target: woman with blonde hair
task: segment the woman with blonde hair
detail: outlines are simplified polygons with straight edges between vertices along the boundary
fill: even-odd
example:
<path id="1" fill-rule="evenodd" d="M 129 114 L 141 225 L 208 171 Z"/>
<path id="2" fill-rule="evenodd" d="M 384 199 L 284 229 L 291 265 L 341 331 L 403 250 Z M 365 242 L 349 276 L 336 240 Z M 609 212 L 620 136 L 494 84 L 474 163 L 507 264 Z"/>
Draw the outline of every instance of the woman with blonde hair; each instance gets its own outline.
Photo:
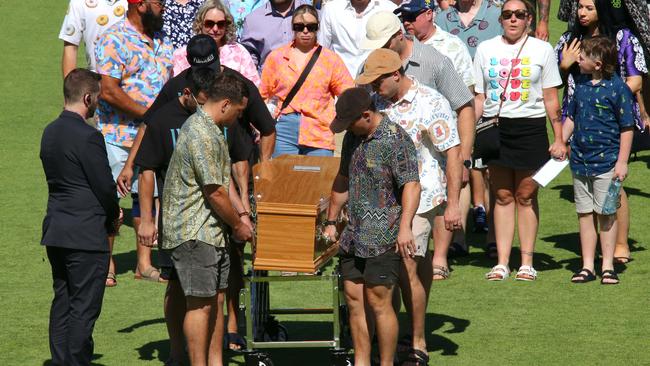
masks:
<path id="1" fill-rule="evenodd" d="M 219 0 L 206 0 L 198 10 L 192 27 L 195 34 L 206 34 L 212 37 L 218 45 L 221 66 L 222 65 L 239 72 L 259 87 L 260 82 L 260 78 L 255 65 L 248 51 L 240 44 L 236 42 L 236 29 L 233 18 L 227 7 Z M 182 47 L 175 51 L 172 58 L 174 75 L 177 75 L 190 66 L 187 60 L 187 54 L 186 47 Z"/>

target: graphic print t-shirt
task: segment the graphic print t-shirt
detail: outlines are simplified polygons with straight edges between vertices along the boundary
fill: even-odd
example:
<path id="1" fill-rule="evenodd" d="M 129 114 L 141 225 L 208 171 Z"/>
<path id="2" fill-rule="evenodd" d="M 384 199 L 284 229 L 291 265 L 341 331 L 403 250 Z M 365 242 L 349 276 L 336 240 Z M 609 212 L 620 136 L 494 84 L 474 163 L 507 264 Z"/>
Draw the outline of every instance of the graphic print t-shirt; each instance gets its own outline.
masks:
<path id="1" fill-rule="evenodd" d="M 562 84 L 561 78 L 552 46 L 548 43 L 529 36 L 518 58 L 517 54 L 525 38 L 516 44 L 511 45 L 503 42 L 501 35 L 479 44 L 474 61 L 474 75 L 476 80 L 475 91 L 479 93 L 486 93 L 483 116 L 489 117 L 494 116 L 498 113 L 501 95 L 505 89 L 505 99 L 499 116 L 509 118 L 533 118 L 544 117 L 546 113 L 543 101 L 543 89 L 558 86 Z M 508 82 L 508 72 L 512 73 Z"/>

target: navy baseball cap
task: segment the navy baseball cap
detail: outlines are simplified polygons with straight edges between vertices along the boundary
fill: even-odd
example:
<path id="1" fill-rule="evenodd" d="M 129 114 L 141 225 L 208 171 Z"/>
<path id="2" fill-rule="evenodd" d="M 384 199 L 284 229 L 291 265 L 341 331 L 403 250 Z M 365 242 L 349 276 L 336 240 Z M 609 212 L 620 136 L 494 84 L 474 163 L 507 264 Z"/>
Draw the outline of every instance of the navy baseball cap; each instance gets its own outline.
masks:
<path id="1" fill-rule="evenodd" d="M 434 0 L 404 0 L 400 5 L 394 12 L 396 15 L 400 15 L 402 13 L 415 13 L 425 9 L 435 9 L 437 6 L 437 2 Z"/>

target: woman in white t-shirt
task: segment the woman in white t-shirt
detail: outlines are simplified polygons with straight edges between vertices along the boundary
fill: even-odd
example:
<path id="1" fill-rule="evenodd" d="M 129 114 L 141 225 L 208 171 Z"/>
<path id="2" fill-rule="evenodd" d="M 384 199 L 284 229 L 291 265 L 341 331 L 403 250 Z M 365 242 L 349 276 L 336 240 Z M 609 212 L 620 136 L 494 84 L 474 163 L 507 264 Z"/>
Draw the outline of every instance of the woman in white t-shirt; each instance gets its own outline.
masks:
<path id="1" fill-rule="evenodd" d="M 557 89 L 562 83 L 552 46 L 547 42 L 527 36 L 532 19 L 533 7 L 526 0 L 507 0 L 503 5 L 500 18 L 504 33 L 480 44 L 475 55 L 474 63 L 477 116 L 487 119 L 498 116 L 498 132 L 500 145 L 496 156 L 487 162 L 490 170 L 490 185 L 496 198 L 494 217 L 498 257 L 498 264 L 485 276 L 490 280 L 505 280 L 511 272 L 508 265 L 514 235 L 515 223 L 517 221 L 521 250 L 521 264 L 515 279 L 529 281 L 536 280 L 537 274 L 532 265 L 538 222 L 537 184 L 531 179 L 534 171 L 538 169 L 551 157 L 565 159 L 566 150 L 561 137 L 560 107 Z M 547 113 L 551 119 L 555 138 L 553 144 L 549 146 L 546 124 Z"/>

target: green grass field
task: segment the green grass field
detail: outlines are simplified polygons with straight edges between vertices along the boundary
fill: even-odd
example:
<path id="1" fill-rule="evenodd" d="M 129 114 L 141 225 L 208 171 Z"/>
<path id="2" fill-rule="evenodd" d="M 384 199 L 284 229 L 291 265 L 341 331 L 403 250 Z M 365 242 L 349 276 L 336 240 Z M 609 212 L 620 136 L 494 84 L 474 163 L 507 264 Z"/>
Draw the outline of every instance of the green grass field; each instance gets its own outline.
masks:
<path id="1" fill-rule="evenodd" d="M 649 291 L 650 252 L 646 251 L 650 236 L 650 191 L 648 187 L 650 154 L 646 153 L 630 164 L 630 178 L 624 183 L 631 200 L 632 217 L 630 241 L 633 245 L 633 262 L 620 268 L 622 285 L 605 287 L 595 282 L 581 286 L 569 284 L 570 274 L 581 266 L 570 176 L 566 171 L 552 186 L 540 192 L 541 222 L 534 265 L 541 273 L 536 283 L 489 283 L 482 276 L 494 263 L 487 261 L 481 248 L 484 239 L 473 235 L 471 257 L 452 263 L 454 271 L 450 280 L 434 284 L 427 317 L 427 338 L 432 364 L 461 365 L 650 365 L 650 316 Z M 44 126 L 57 116 L 62 106 L 60 67 L 61 43 L 57 37 L 67 1 L 30 1 L 0 0 L 0 12 L 6 17 L 0 26 L 0 91 L 0 206 L 0 365 L 45 365 L 50 358 L 47 338 L 49 305 L 52 297 L 50 266 L 40 245 L 41 223 L 46 205 L 47 189 L 38 156 L 40 137 Z M 95 365 L 155 365 L 166 359 L 168 352 L 167 336 L 162 313 L 163 286 L 134 280 L 135 250 L 133 229 L 124 226 L 115 248 L 119 286 L 106 291 L 102 313 L 95 327 Z M 327 303 L 329 291 L 323 286 L 286 284 L 271 288 L 272 303 L 294 307 Z M 281 317 L 293 339 L 326 335 L 332 327 L 323 317 L 313 316 L 306 318 Z M 327 365 L 328 353 L 322 350 L 283 350 L 270 352 L 276 365 Z M 554 0 L 551 33 L 554 42 L 566 26 L 555 20 L 557 4 Z M 231 365 L 243 365 L 243 358 L 227 355 Z M 518 252 L 515 248 L 513 268 L 518 266 Z M 128 208 L 131 202 L 124 200 L 121 206 Z"/>

